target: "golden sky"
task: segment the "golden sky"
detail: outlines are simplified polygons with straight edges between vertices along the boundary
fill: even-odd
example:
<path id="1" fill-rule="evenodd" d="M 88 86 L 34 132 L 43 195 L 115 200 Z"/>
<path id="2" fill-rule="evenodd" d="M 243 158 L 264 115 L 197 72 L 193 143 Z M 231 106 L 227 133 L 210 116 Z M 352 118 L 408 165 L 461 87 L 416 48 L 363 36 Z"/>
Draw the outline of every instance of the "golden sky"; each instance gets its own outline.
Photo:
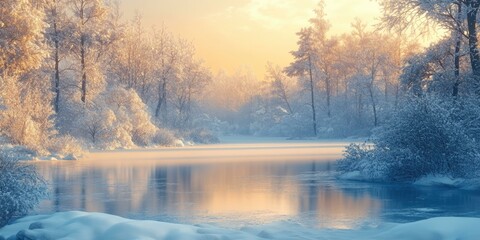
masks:
<path id="1" fill-rule="evenodd" d="M 224 70 L 231 72 L 240 67 L 251 68 L 258 76 L 263 78 L 267 61 L 284 66 L 291 62 L 292 58 L 289 52 L 295 50 L 297 38 L 295 34 L 301 28 L 308 25 L 308 19 L 313 16 L 313 11 L 319 0 L 122 0 L 122 8 L 125 18 L 131 19 L 136 12 L 140 13 L 146 26 L 155 25 L 160 27 L 163 23 L 174 33 L 193 42 L 199 55 L 213 71 Z M 359 18 L 368 23 L 373 23 L 380 14 L 380 9 L 377 2 L 373 0 L 325 0 L 327 16 L 332 26 L 332 33 L 342 33 L 350 30 L 350 24 L 355 18 Z"/>

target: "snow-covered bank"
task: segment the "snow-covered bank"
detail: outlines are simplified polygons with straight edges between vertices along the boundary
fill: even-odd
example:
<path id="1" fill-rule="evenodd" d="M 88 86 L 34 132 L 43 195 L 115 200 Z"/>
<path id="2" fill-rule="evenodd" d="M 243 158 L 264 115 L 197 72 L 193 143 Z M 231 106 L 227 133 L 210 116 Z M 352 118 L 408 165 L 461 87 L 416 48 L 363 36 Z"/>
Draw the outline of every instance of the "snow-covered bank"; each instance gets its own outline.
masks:
<path id="1" fill-rule="evenodd" d="M 480 178 L 473 178 L 469 179 L 461 178 L 454 178 L 449 176 L 437 175 L 428 175 L 417 180 L 411 183 L 416 186 L 429 187 L 441 187 L 454 188 L 466 190 L 480 190 Z M 337 175 L 337 178 L 341 180 L 355 181 L 368 182 L 381 182 L 377 179 L 373 179 L 363 174 L 359 171 L 354 171 L 350 172 L 347 172 Z"/>
<path id="2" fill-rule="evenodd" d="M 267 137 L 245 136 L 221 136 L 218 142 L 210 143 L 194 142 L 182 139 L 173 139 L 171 144 L 163 145 L 137 146 L 127 148 L 105 149 L 101 149 L 93 148 L 83 151 L 78 150 L 73 153 L 50 153 L 47 155 L 41 155 L 22 146 L 4 145 L 0 145 L 0 152 L 5 158 L 13 160 L 33 161 L 82 160 L 96 159 L 99 155 L 103 156 L 108 155 L 112 158 L 121 159 L 126 158 L 118 154 L 127 155 L 134 154 L 138 157 L 140 153 L 163 153 L 179 151 L 179 152 L 186 151 L 187 152 L 199 150 L 220 149 L 235 150 L 266 149 L 270 148 L 277 149 L 290 149 L 296 147 L 305 148 L 309 148 L 316 152 L 315 148 L 321 148 L 324 153 L 326 148 L 335 148 L 334 154 L 340 157 L 345 147 L 352 143 L 361 141 L 357 139 L 322 139 L 310 138 L 290 140 L 283 137 Z M 171 159 L 172 155 L 163 157 Z M 176 158 L 184 158 L 181 156 L 173 157 Z M 214 158 L 218 158 L 218 156 L 210 156 Z M 273 154 L 275 156 L 279 154 Z M 237 156 L 238 154 L 232 155 Z"/>
<path id="3" fill-rule="evenodd" d="M 449 187 L 462 189 L 469 190 L 476 190 L 480 189 L 480 178 L 467 179 L 459 178 L 454 178 L 446 176 L 432 175 L 421 178 L 413 183 L 416 185 L 421 186 L 432 186 Z"/>
<path id="4" fill-rule="evenodd" d="M 49 151 L 44 151 L 40 152 L 21 145 L 16 145 L 5 143 L 4 140 L 0 140 L 0 157 L 7 160 L 22 161 L 43 161 L 66 160 L 77 160 L 84 156 L 85 152 L 80 146 L 68 140 L 51 148 Z"/>
<path id="5" fill-rule="evenodd" d="M 420 240 L 429 239 L 435 240 L 450 239 L 475 240 L 480 239 L 480 218 L 437 218 L 405 224 L 389 224 L 377 228 L 356 230 L 332 230 L 309 229 L 293 223 L 283 222 L 266 226 L 244 227 L 240 229 L 229 229 L 208 225 L 186 225 L 152 221 L 131 220 L 111 215 L 100 213 L 72 212 L 63 212 L 50 215 L 32 216 L 21 219 L 13 224 L 0 229 L 0 236 L 10 239 L 40 239 L 44 240 L 57 239 L 73 239 L 92 240 L 109 239 L 113 240 L 148 239 L 160 240 L 165 239 L 285 239 L 385 239 L 393 240 L 400 239 Z"/>

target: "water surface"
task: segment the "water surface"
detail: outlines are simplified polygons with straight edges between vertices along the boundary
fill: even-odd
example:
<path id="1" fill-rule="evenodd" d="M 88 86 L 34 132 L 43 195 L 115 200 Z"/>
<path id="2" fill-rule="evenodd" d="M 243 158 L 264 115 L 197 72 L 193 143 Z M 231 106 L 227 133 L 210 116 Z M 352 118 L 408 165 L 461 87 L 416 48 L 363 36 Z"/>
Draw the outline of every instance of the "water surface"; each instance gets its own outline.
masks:
<path id="1" fill-rule="evenodd" d="M 245 144 L 233 143 L 194 147 L 92 153 L 85 160 L 77 161 L 38 162 L 39 171 L 50 181 L 51 197 L 42 203 L 35 213 L 48 213 L 75 210 L 108 213 L 136 219 L 146 219 L 185 223 L 209 223 L 231 227 L 287 221 L 320 228 L 353 228 L 368 225 L 377 225 L 383 222 L 407 222 L 439 216 L 469 216 L 480 217 L 480 193 L 446 188 L 433 188 L 394 184 L 373 184 L 336 180 L 335 175 L 335 161 L 341 158 L 345 142 L 272 141 Z"/>

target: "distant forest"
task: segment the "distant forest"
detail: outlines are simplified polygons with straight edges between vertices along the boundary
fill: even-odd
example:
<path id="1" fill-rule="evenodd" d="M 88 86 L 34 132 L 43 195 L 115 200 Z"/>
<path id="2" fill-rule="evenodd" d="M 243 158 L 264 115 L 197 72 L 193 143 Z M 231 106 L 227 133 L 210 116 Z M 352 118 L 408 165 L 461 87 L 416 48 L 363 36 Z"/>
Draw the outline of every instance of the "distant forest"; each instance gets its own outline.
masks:
<path id="1" fill-rule="evenodd" d="M 354 21 L 350 33 L 339 35 L 331 34 L 328 16 L 321 1 L 315 9 L 315 15 L 306 26 L 298 31 L 298 48 L 291 51 L 294 61 L 286 67 L 267 62 L 265 79 L 258 79 L 252 71 L 242 68 L 233 73 L 213 73 L 197 55 L 191 42 L 175 35 L 175 30 L 162 26 L 157 28 L 143 25 L 141 15 L 124 22 L 117 2 L 98 0 L 5 0 L 0 2 L 0 83 L 1 93 L 0 125 L 3 145 L 23 146 L 39 154 L 75 152 L 82 148 L 116 149 L 139 146 L 176 145 L 180 139 L 186 142 L 209 143 L 218 141 L 217 135 L 240 134 L 262 136 L 338 138 L 355 137 L 367 137 L 392 123 L 394 116 L 419 102 L 413 99 L 425 99 L 424 104 L 440 104 L 445 116 L 463 126 L 469 138 L 476 139 L 479 111 L 477 111 L 480 79 L 480 57 L 478 49 L 477 28 L 479 2 L 471 0 L 443 1 L 403 0 L 380 0 L 384 16 L 375 26 L 369 26 L 359 20 Z M 419 37 L 435 31 L 439 40 L 426 48 L 419 44 Z M 468 116 L 469 122 L 460 122 L 460 115 Z M 292 49 L 278 49 L 287 52 Z"/>

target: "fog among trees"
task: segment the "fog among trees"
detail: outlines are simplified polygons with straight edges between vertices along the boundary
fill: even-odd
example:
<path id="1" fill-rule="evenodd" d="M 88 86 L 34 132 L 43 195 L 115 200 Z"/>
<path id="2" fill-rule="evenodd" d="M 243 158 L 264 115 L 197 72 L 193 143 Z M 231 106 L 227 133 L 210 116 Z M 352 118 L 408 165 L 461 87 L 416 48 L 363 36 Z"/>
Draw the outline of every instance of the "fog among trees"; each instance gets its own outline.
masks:
<path id="1" fill-rule="evenodd" d="M 440 3 L 419 0 L 379 1 L 384 10 L 383 18 L 373 27 L 359 20 L 352 22 L 350 32 L 340 35 L 333 35 L 323 1 L 314 9 L 315 15 L 297 34 L 297 49 L 278 49 L 292 54 L 293 61 L 288 66 L 279 66 L 275 62 L 265 63 L 265 76 L 261 80 L 246 66 L 232 72 L 212 72 L 196 53 L 194 45 L 188 40 L 178 36 L 167 26 L 146 26 L 139 15 L 127 21 L 123 19 L 117 2 L 97 0 L 6 0 L 1 2 L 0 29 L 1 118 L 0 123 L 4 142 L 23 146 L 42 154 L 54 151 L 67 153 L 79 147 L 109 149 L 159 145 L 174 145 L 176 140 L 206 142 L 216 141 L 217 135 L 237 135 L 276 136 L 296 138 L 312 137 L 325 138 L 370 137 L 375 130 L 385 125 L 410 99 L 425 96 L 449 99 L 477 98 L 480 69 L 476 29 L 478 3 L 474 1 L 444 1 Z M 425 49 L 415 36 L 426 34 L 432 29 L 448 34 Z"/>

